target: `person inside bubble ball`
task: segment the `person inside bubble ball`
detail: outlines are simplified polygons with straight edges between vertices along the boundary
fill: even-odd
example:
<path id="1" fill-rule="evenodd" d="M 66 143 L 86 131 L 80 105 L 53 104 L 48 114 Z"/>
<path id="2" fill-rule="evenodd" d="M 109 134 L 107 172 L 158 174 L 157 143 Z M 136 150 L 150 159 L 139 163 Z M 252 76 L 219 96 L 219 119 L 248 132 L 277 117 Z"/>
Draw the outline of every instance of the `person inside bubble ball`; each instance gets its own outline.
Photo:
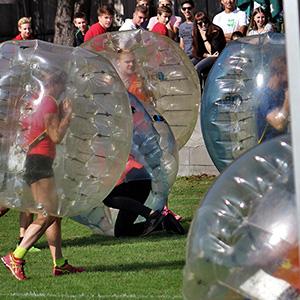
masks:
<path id="1" fill-rule="evenodd" d="M 18 24 L 18 29 L 20 33 L 15 37 L 14 38 L 13 40 L 28 40 L 33 39 L 32 33 L 31 22 L 31 18 L 29 17 L 23 17 L 19 19 Z"/>
<path id="2" fill-rule="evenodd" d="M 137 64 L 135 56 L 133 52 L 129 50 L 125 49 L 119 49 L 118 52 L 117 66 L 117 70 L 128 92 L 129 92 L 139 99 L 139 100 L 143 102 L 150 103 L 152 98 L 150 91 L 146 87 L 146 83 L 145 85 L 144 79 L 137 75 L 136 68 L 136 64 Z"/>
<path id="3" fill-rule="evenodd" d="M 261 34 L 274 31 L 272 24 L 268 22 L 268 17 L 266 13 L 262 7 L 258 7 L 253 11 L 249 27 L 249 31 L 247 34 L 248 36 Z"/>
<path id="4" fill-rule="evenodd" d="M 286 60 L 285 56 L 278 56 L 271 61 L 270 68 L 270 78 L 266 86 L 259 95 L 259 101 L 256 118 L 257 118 L 257 125 L 258 143 L 259 143 L 277 136 L 283 134 L 287 133 L 289 112 L 288 81 Z"/>
<path id="5" fill-rule="evenodd" d="M 123 173 L 116 186 L 113 190 L 103 201 L 106 206 L 120 210 L 117 217 L 115 225 L 114 233 L 116 237 L 129 236 L 138 236 L 142 235 L 146 236 L 152 232 L 162 223 L 164 216 L 159 210 L 155 211 L 144 205 L 145 201 L 146 201 L 151 190 L 151 179 L 145 168 L 130 155 Z M 146 220 L 145 222 L 135 223 L 135 221 L 139 215 L 144 217 Z M 128 180 L 128 177 L 132 177 L 132 180 Z"/>
<path id="6" fill-rule="evenodd" d="M 25 170 L 24 179 L 31 189 L 32 195 L 40 211 L 37 215 L 36 219 L 28 226 L 23 239 L 20 244 L 13 252 L 9 252 L 6 256 L 1 257 L 1 261 L 17 280 L 23 281 L 27 279 L 24 270 L 25 261 L 24 257 L 33 244 L 45 233 L 46 235 L 54 265 L 53 270 L 53 275 L 57 276 L 72 273 L 83 272 L 85 269 L 72 266 L 68 262 L 62 255 L 61 236 L 61 219 L 50 214 L 54 214 L 57 210 L 57 196 L 53 171 L 52 166 L 55 155 L 56 144 L 60 143 L 64 136 L 69 126 L 72 116 L 72 108 L 70 99 L 64 99 L 59 106 L 57 100 L 65 88 L 66 76 L 65 72 L 59 71 L 43 72 L 43 88 L 40 93 L 29 104 L 32 113 L 24 117 L 21 122 L 24 132 L 24 137 L 28 145 L 33 144 L 34 140 L 34 146 L 28 148 L 25 165 Z"/>

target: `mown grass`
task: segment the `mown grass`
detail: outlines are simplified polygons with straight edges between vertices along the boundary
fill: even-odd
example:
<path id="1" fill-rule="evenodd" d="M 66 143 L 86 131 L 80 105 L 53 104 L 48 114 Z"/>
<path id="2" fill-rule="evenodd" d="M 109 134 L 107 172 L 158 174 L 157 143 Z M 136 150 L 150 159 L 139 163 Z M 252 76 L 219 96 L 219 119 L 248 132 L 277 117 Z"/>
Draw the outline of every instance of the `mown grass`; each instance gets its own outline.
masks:
<path id="1" fill-rule="evenodd" d="M 149 299 L 182 299 L 182 271 L 185 261 L 185 248 L 187 235 L 183 236 L 161 232 L 142 238 L 124 238 L 118 239 L 110 237 L 93 235 L 89 229 L 65 217 L 62 224 L 63 236 L 63 249 L 64 255 L 72 264 L 84 266 L 87 272 L 80 274 L 58 277 L 52 277 L 51 273 L 52 265 L 51 257 L 44 237 L 35 245 L 43 250 L 38 253 L 27 253 L 26 275 L 30 277 L 27 281 L 19 282 L 12 277 L 4 267 L 0 264 L 0 299 Z M 212 183 L 213 177 L 201 176 L 203 177 L 184 177 L 177 179 L 170 196 L 169 205 L 171 209 L 184 217 L 183 225 L 187 231 L 195 211 L 208 188 Z M 11 211 L 0 219 L 0 256 L 4 255 L 8 251 L 15 247 L 18 235 L 18 212 Z"/>

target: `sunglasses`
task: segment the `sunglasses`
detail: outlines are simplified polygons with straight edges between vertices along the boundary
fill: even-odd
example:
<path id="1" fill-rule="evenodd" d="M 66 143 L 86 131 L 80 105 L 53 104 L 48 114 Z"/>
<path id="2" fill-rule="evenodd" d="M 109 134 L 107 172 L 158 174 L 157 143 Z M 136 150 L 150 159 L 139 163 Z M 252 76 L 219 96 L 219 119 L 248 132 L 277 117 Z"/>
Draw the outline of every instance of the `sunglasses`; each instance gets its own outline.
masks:
<path id="1" fill-rule="evenodd" d="M 191 11 L 192 9 L 192 7 L 190 6 L 188 7 L 182 7 L 183 12 L 184 11 L 188 11 L 186 10 Z"/>
<path id="2" fill-rule="evenodd" d="M 198 24 L 196 25 L 199 25 L 201 28 L 204 24 L 205 25 L 209 23 L 206 21 L 200 21 L 196 23 Z"/>

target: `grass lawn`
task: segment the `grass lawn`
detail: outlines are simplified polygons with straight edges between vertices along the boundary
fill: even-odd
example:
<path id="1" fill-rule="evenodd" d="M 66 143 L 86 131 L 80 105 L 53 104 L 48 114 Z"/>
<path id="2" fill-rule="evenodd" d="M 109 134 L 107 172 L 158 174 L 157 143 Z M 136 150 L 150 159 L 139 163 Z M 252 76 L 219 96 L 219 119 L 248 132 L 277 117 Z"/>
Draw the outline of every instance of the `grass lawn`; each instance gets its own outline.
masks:
<path id="1" fill-rule="evenodd" d="M 62 224 L 63 236 L 63 248 L 64 256 L 69 259 L 71 264 L 78 265 L 85 267 L 87 272 L 79 274 L 57 277 L 51 276 L 52 262 L 44 237 L 35 245 L 43 250 L 38 253 L 28 253 L 26 257 L 27 263 L 25 268 L 29 281 L 19 282 L 11 276 L 1 263 L 0 268 L 0 299 L 135 299 L 182 299 L 181 293 L 182 285 L 182 271 L 185 261 L 185 255 L 186 235 L 182 236 L 160 232 L 143 238 L 117 238 L 93 235 L 89 229 L 65 217 Z M 188 230 L 195 211 L 208 188 L 212 183 L 214 178 L 205 176 L 201 177 L 184 177 L 177 179 L 169 199 L 170 208 L 184 217 L 183 226 Z M 15 247 L 18 235 L 18 212 L 11 211 L 0 219 L 0 256 Z"/>

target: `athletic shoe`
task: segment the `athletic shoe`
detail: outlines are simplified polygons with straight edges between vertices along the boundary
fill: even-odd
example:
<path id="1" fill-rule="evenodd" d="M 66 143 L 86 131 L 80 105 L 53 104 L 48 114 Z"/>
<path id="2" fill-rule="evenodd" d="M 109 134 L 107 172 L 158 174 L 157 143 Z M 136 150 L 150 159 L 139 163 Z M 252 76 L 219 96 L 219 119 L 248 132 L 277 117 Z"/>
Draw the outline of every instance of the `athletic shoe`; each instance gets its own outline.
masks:
<path id="1" fill-rule="evenodd" d="M 145 236 L 149 234 L 155 230 L 162 222 L 164 218 L 164 216 L 160 211 L 156 211 L 151 214 L 150 215 L 145 224 L 145 229 L 142 235 Z"/>
<path id="2" fill-rule="evenodd" d="M 28 251 L 30 253 L 34 253 L 41 252 L 41 249 L 40 249 L 36 247 L 32 246 Z"/>
<path id="3" fill-rule="evenodd" d="M 164 208 L 162 212 L 164 215 L 170 214 L 174 216 L 177 221 L 182 221 L 183 219 L 183 217 L 177 214 L 171 210 L 166 206 L 164 206 Z"/>
<path id="4" fill-rule="evenodd" d="M 53 276 L 57 276 L 66 275 L 73 273 L 80 273 L 85 271 L 84 268 L 80 267 L 75 267 L 69 264 L 67 259 L 64 264 L 65 265 L 58 267 L 60 266 L 55 266 L 53 269 Z"/>
<path id="5" fill-rule="evenodd" d="M 185 231 L 181 224 L 179 222 L 173 215 L 169 213 L 164 218 L 162 223 L 163 227 L 166 231 L 171 232 L 182 235 L 185 234 Z"/>
<path id="6" fill-rule="evenodd" d="M 1 257 L 1 260 L 5 266 L 12 274 L 15 278 L 21 281 L 26 280 L 27 278 L 25 275 L 24 270 L 25 260 L 19 259 L 14 257 L 13 253 L 10 253 L 3 257 Z"/>

